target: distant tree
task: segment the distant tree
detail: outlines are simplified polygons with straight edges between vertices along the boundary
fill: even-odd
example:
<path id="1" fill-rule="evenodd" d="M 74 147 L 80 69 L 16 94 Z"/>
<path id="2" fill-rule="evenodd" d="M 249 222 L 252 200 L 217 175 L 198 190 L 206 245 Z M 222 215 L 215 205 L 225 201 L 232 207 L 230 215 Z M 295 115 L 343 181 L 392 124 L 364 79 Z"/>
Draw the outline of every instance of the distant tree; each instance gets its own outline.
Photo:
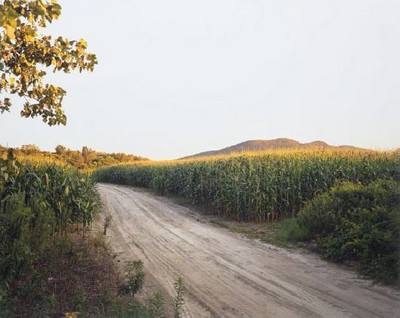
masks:
<path id="1" fill-rule="evenodd" d="M 92 158 L 92 156 L 94 153 L 94 151 L 88 147 L 83 145 L 81 153 L 84 160 L 85 164 L 89 164 Z"/>
<path id="2" fill-rule="evenodd" d="M 62 155 L 66 153 L 67 151 L 66 147 L 61 145 L 57 145 L 59 146 L 56 146 L 55 151 L 57 155 Z"/>
<path id="3" fill-rule="evenodd" d="M 29 155 L 33 154 L 38 153 L 40 152 L 40 148 L 38 146 L 31 144 L 27 144 L 29 145 L 22 145 L 21 147 L 21 151 L 26 154 Z"/>
<path id="4" fill-rule="evenodd" d="M 83 146 L 82 149 L 82 157 L 84 158 L 85 162 L 87 162 L 89 154 L 89 148 L 87 146 Z"/>
<path id="5" fill-rule="evenodd" d="M 0 6 L 0 94 L 16 94 L 25 99 L 24 107 L 20 115 L 24 117 L 34 117 L 41 116 L 43 121 L 49 125 L 66 124 L 67 119 L 62 108 L 62 101 L 66 91 L 60 87 L 43 83 L 46 73 L 45 68 L 52 67 L 54 71 L 63 71 L 67 73 L 78 68 L 79 72 L 86 70 L 93 71 L 94 66 L 97 62 L 96 56 L 86 52 L 87 44 L 85 40 L 69 40 L 60 36 L 53 40 L 51 36 L 38 34 L 39 28 L 43 28 L 54 20 L 59 18 L 61 11 L 61 7 L 56 0 L 4 0 Z M 0 112 L 9 111 L 12 105 L 10 98 L 7 96 L 0 99 Z"/>
<path id="6" fill-rule="evenodd" d="M 126 154 L 122 153 L 116 153 L 114 154 L 113 152 L 112 157 L 121 162 L 125 161 L 125 160 L 127 156 Z"/>

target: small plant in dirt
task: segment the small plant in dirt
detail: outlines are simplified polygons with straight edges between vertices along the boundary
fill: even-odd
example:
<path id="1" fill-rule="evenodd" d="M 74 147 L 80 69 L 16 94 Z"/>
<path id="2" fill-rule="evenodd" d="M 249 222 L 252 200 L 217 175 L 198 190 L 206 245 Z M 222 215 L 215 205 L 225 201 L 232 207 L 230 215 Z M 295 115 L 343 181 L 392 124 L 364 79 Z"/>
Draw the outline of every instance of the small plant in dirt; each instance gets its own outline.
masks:
<path id="1" fill-rule="evenodd" d="M 110 225 L 112 220 L 112 216 L 111 215 L 107 215 L 104 220 L 103 225 L 103 235 L 106 235 L 107 233 L 107 229 L 108 229 Z"/>
<path id="2" fill-rule="evenodd" d="M 126 278 L 124 283 L 121 287 L 121 292 L 133 296 L 138 293 L 141 289 L 144 283 L 144 277 L 145 275 L 143 269 L 143 263 L 140 259 L 135 261 L 131 261 L 127 262 L 126 267 Z"/>
<path id="3" fill-rule="evenodd" d="M 176 295 L 173 301 L 174 307 L 174 317 L 176 318 L 180 318 L 182 313 L 182 308 L 184 304 L 184 298 L 183 300 L 184 290 L 184 281 L 182 277 L 179 277 L 174 284 L 174 288 L 176 293 Z"/>
<path id="4" fill-rule="evenodd" d="M 164 310 L 165 302 L 164 295 L 160 292 L 156 292 L 151 298 L 147 300 L 146 305 L 152 317 L 155 317 L 160 318 L 165 317 L 164 312 L 166 311 Z"/>

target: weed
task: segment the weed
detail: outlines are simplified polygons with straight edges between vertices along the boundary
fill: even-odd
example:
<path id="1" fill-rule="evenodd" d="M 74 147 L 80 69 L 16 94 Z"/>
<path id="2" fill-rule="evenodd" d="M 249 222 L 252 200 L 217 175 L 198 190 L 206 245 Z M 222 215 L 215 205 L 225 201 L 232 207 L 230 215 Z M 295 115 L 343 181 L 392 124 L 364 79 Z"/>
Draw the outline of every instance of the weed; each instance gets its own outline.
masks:
<path id="1" fill-rule="evenodd" d="M 156 292 L 151 298 L 147 300 L 146 305 L 146 306 L 153 317 L 162 318 L 164 317 L 164 308 L 165 302 L 164 295 L 160 292 Z"/>
<path id="2" fill-rule="evenodd" d="M 104 220 L 103 225 L 103 235 L 106 235 L 108 227 L 110 226 L 112 220 L 112 216 L 111 215 L 107 215 Z"/>
<path id="3" fill-rule="evenodd" d="M 180 318 L 181 316 L 182 306 L 183 308 L 184 302 L 183 296 L 184 294 L 184 281 L 182 277 L 179 277 L 176 281 L 175 280 L 174 287 L 176 294 L 176 295 L 173 301 L 174 307 L 174 317 L 176 318 Z"/>
<path id="4" fill-rule="evenodd" d="M 125 282 L 121 287 L 121 292 L 133 296 L 140 291 L 144 283 L 144 277 L 145 275 L 143 271 L 143 263 L 140 259 L 136 261 L 130 261 L 126 263 L 126 277 Z"/>

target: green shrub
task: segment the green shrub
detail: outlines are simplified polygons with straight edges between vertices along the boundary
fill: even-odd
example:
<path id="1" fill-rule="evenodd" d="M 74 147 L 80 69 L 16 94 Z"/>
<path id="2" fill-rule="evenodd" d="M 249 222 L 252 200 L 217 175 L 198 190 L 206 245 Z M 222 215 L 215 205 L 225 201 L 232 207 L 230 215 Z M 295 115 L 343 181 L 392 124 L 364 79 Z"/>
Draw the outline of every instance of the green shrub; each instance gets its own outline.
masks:
<path id="1" fill-rule="evenodd" d="M 338 261 L 356 261 L 362 273 L 379 280 L 387 282 L 398 282 L 400 242 L 400 183 L 392 180 L 379 180 L 366 185 L 348 182 L 337 185 L 328 192 L 318 196 L 307 203 L 298 216 L 298 223 L 308 231 L 311 238 L 316 240 L 319 250 L 325 257 Z"/>
<path id="2" fill-rule="evenodd" d="M 276 240 L 280 243 L 296 242 L 304 240 L 308 238 L 309 234 L 306 228 L 299 225 L 297 219 L 295 218 L 289 218 L 281 221 L 280 229 L 279 230 L 276 235 Z"/>

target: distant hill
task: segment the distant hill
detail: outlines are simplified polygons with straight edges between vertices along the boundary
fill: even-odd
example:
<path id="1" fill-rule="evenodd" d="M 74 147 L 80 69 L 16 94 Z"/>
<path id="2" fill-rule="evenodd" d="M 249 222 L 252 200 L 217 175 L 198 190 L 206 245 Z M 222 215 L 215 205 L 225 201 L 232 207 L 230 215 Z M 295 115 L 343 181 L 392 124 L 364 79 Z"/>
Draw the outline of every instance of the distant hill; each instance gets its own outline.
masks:
<path id="1" fill-rule="evenodd" d="M 222 155 L 234 153 L 260 151 L 280 149 L 291 149 L 314 148 L 344 148 L 356 150 L 361 150 L 363 149 L 351 146 L 332 146 L 322 141 L 315 141 L 307 143 L 301 143 L 295 140 L 286 138 L 277 138 L 279 139 L 265 140 L 250 140 L 231 146 L 222 149 L 203 152 L 182 158 L 185 159 L 199 157 Z"/>

